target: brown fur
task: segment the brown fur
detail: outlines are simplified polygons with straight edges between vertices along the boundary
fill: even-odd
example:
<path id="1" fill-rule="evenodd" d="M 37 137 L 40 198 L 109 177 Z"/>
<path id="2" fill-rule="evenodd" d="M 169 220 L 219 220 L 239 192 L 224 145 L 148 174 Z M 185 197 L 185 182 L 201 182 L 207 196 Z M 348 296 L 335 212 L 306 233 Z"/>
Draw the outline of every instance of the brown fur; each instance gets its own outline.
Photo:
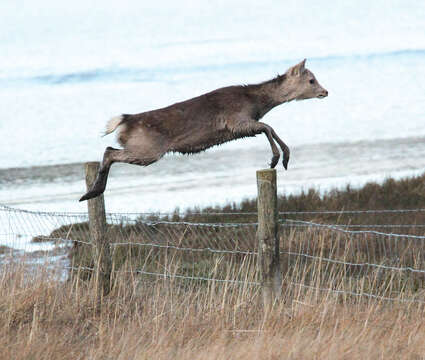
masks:
<path id="1" fill-rule="evenodd" d="M 158 160 L 167 152 L 177 152 L 185 154 L 197 153 L 215 145 L 221 144 L 235 139 L 253 136 L 263 133 L 267 136 L 273 155 L 270 166 L 274 168 L 279 160 L 280 154 L 275 142 L 278 143 L 283 153 L 283 166 L 287 168 L 289 157 L 289 149 L 270 126 L 259 121 L 266 113 L 279 104 L 293 100 L 299 100 L 317 97 L 321 98 L 327 96 L 328 92 L 320 86 L 312 73 L 304 67 L 305 60 L 288 70 L 285 74 L 263 83 L 252 85 L 224 87 L 202 95 L 164 108 L 133 115 L 123 115 L 119 123 L 114 127 L 119 127 L 118 141 L 123 147 L 122 151 L 108 147 L 105 152 L 102 166 L 95 183 L 91 190 L 80 199 L 80 201 L 96 197 L 104 191 L 110 166 L 115 162 L 122 162 L 146 166 Z"/>

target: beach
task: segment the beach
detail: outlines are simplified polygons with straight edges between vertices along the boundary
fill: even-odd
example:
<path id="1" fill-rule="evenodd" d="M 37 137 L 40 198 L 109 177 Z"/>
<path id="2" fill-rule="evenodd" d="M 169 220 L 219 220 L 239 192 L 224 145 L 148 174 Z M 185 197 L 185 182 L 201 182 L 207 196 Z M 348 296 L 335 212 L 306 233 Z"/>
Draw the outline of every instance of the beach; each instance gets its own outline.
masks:
<path id="1" fill-rule="evenodd" d="M 263 118 L 289 146 L 292 152 L 288 172 L 278 165 L 279 192 L 292 194 L 313 186 L 324 190 L 349 183 L 359 186 L 370 180 L 380 181 L 389 176 L 400 177 L 424 172 L 425 109 L 423 103 L 425 88 L 425 34 L 422 14 L 425 8 L 422 2 L 360 2 L 358 6 L 304 3 L 277 4 L 271 1 L 253 4 L 234 18 L 228 16 L 228 6 L 219 2 L 204 8 L 195 2 L 187 1 L 178 6 L 171 2 L 154 10 L 142 2 L 130 1 L 123 8 L 108 0 L 99 11 L 95 2 L 88 7 L 80 0 L 64 7 L 48 0 L 38 13 L 24 7 L 18 11 L 16 3 L 1 4 L 3 37 L 0 46 L 0 107 L 3 111 L 0 120 L 1 155 L 0 160 L 0 204 L 21 208 L 44 211 L 85 211 L 86 206 L 77 202 L 85 190 L 83 162 L 101 160 L 105 146 L 118 146 L 113 135 L 101 137 L 108 119 L 122 113 L 138 113 L 166 106 L 224 86 L 261 82 L 283 73 L 291 66 L 307 57 L 306 65 L 329 92 L 328 98 L 286 103 L 275 108 Z M 271 153 L 266 136 L 234 141 L 189 157 L 172 153 L 147 168 L 118 164 L 113 166 L 105 195 L 107 212 L 154 212 L 235 202 L 256 196 L 255 170 L 269 167 Z M 88 22 L 82 14 L 91 9 L 97 13 Z M 311 10 L 298 17 L 297 6 Z M 243 9 L 243 2 L 235 1 L 230 6 Z M 256 27 L 258 15 L 267 20 Z M 379 13 L 379 26 L 373 27 Z M 168 27 L 156 26 L 167 21 Z"/>

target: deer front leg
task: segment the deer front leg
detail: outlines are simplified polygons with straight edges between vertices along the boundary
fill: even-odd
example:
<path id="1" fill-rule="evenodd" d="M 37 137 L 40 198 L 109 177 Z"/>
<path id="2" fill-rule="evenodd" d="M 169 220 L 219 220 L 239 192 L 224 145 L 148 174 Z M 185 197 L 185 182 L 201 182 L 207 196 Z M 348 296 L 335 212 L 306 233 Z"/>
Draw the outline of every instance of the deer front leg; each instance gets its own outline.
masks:
<path id="1" fill-rule="evenodd" d="M 282 162 L 285 169 L 287 170 L 287 168 L 290 156 L 290 152 L 289 148 L 279 137 L 275 132 L 274 129 L 270 127 L 272 136 L 278 143 L 281 149 L 283 154 L 283 158 Z"/>
<path id="2" fill-rule="evenodd" d="M 279 161 L 280 155 L 279 151 L 273 139 L 273 135 L 274 131 L 270 126 L 261 122 L 252 121 L 250 124 L 254 133 L 257 134 L 264 133 L 266 136 L 270 144 L 273 155 L 272 159 L 271 160 L 270 167 L 273 168 L 277 165 L 278 161 Z M 284 163 L 285 168 L 286 170 L 285 161 Z"/>

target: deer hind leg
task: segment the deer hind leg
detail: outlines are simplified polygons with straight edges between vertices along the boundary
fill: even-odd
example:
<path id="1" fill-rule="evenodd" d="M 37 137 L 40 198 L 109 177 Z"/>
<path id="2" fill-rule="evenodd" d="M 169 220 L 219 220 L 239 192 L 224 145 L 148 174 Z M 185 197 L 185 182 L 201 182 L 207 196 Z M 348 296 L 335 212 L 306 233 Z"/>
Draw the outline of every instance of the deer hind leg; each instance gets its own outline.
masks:
<path id="1" fill-rule="evenodd" d="M 115 149 L 111 147 L 107 147 L 104 153 L 102 164 L 95 181 L 90 190 L 84 195 L 83 195 L 79 201 L 87 200 L 98 196 L 102 194 L 105 190 L 108 176 L 111 165 L 116 162 L 126 163 L 139 165 L 144 166 L 151 164 L 159 159 L 159 157 L 154 157 L 149 155 L 145 156 L 131 152 L 125 149 Z"/>

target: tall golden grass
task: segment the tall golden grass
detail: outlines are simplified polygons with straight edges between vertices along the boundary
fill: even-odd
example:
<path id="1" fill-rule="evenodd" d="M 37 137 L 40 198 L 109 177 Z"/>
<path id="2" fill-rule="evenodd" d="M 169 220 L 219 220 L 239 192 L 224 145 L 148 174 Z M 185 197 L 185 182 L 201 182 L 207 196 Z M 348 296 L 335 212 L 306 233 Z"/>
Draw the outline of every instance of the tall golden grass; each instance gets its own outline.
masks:
<path id="1" fill-rule="evenodd" d="M 323 267 L 316 263 L 292 262 L 292 271 L 287 272 L 282 290 L 282 297 L 268 314 L 264 314 L 260 287 L 250 283 L 256 281 L 255 263 L 248 257 L 232 264 L 220 256 L 215 257 L 216 265 L 210 272 L 211 277 L 225 276 L 226 280 L 245 279 L 243 283 L 233 283 L 172 278 L 182 268 L 181 258 L 170 256 L 168 262 L 159 264 L 156 270 L 171 275 L 166 278 L 138 274 L 129 261 L 114 273 L 112 292 L 99 302 L 96 292 L 95 276 L 84 282 L 78 275 L 68 282 L 59 281 L 57 274 L 44 268 L 34 269 L 20 263 L 3 267 L 0 280 L 0 359 L 326 359 L 421 359 L 425 354 L 424 295 L 421 290 L 399 286 L 399 278 L 390 272 L 383 288 L 379 272 L 371 272 L 357 277 L 356 282 L 344 272 L 328 266 L 325 277 Z M 365 296 L 364 293 L 374 293 L 392 297 L 393 301 Z"/>
<path id="2" fill-rule="evenodd" d="M 38 268 L 21 262 L 3 265 L 0 271 L 0 359 L 191 359 L 425 359 L 425 293 L 422 273 L 327 262 L 324 258 L 353 263 L 372 262 L 379 265 L 425 269 L 422 241 L 395 241 L 384 238 L 352 237 L 331 231 L 294 228 L 281 232 L 283 284 L 281 298 L 267 315 L 263 312 L 261 290 L 257 283 L 255 255 L 208 253 L 190 253 L 172 249 L 152 249 L 140 246 L 116 247 L 111 293 L 99 302 L 95 276 L 81 276 L 82 270 L 72 272 L 70 281 L 60 281 L 60 273 L 42 267 Z M 380 187 L 370 185 L 355 191 L 351 189 L 326 198 L 317 198 L 313 192 L 286 199 L 286 210 L 319 210 L 334 204 L 335 209 L 350 209 L 420 207 L 425 192 L 423 176 L 398 182 L 389 180 Z M 376 218 L 364 214 L 361 219 L 317 218 L 313 220 L 346 223 L 372 223 L 423 224 L 424 213 L 401 215 L 389 214 Z M 148 241 L 135 235 L 137 227 L 123 229 L 113 228 L 114 241 L 119 242 L 118 234 L 123 233 L 135 243 Z M 201 247 L 195 235 L 167 240 L 170 245 Z M 177 278 L 176 274 L 228 280 L 223 282 Z M 238 250 L 256 250 L 251 235 Z M 168 275 L 163 277 L 137 273 L 138 269 Z M 388 195 L 394 202 L 387 204 L 385 197 L 390 191 L 397 195 Z M 305 253 L 314 257 L 293 256 L 287 253 Z M 414 227 L 414 234 L 423 235 L 423 230 Z M 397 197 L 403 196 L 403 204 L 397 206 Z M 85 263 L 75 257 L 74 266 Z M 213 233 L 219 239 L 220 231 Z"/>

